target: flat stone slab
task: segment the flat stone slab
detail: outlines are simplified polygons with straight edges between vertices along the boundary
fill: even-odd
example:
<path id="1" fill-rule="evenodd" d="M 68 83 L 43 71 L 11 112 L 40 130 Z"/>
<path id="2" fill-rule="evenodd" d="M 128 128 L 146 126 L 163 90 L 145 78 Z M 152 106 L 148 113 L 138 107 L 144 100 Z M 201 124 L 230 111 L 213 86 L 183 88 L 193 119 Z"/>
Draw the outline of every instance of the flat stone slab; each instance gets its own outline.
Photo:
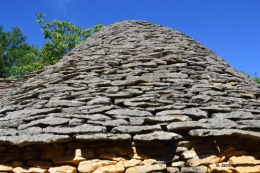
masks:
<path id="1" fill-rule="evenodd" d="M 146 134 L 135 135 L 133 138 L 135 140 L 143 140 L 147 141 L 156 140 L 174 140 L 184 138 L 180 135 L 175 133 L 160 131 L 155 132 Z"/>
<path id="2" fill-rule="evenodd" d="M 223 129 L 219 130 L 211 129 L 199 129 L 195 130 L 190 130 L 189 133 L 190 136 L 204 137 L 207 136 L 237 136 L 243 138 L 250 138 L 254 140 L 260 140 L 260 133 L 258 132 L 247 131 L 234 129 Z"/>
<path id="3" fill-rule="evenodd" d="M 106 132 L 106 127 L 100 126 L 94 126 L 89 124 L 85 124 L 81 126 L 71 127 L 47 127 L 42 130 L 47 133 L 64 134 L 69 134 L 86 133 L 99 133 Z"/>
<path id="4" fill-rule="evenodd" d="M 111 131 L 111 133 L 137 133 L 149 131 L 159 131 L 163 130 L 161 128 L 161 126 L 157 125 L 153 125 L 149 126 L 126 126 L 114 127 Z"/>
<path id="5" fill-rule="evenodd" d="M 110 133 L 106 134 L 92 134 L 86 135 L 88 134 L 84 135 L 77 135 L 75 139 L 78 141 L 85 141 L 102 140 L 131 140 L 131 135 L 127 134 L 113 134 Z"/>
<path id="6" fill-rule="evenodd" d="M 134 110 L 128 109 L 114 109 L 116 110 L 112 110 L 105 112 L 105 113 L 109 115 L 122 115 L 131 116 L 129 117 L 134 116 L 151 116 L 153 115 L 149 112 L 145 111 Z"/>
<path id="7" fill-rule="evenodd" d="M 44 134 L 32 135 L 28 135 L 22 134 L 24 135 L 14 136 L 0 136 L 0 144 L 7 144 L 23 146 L 24 145 L 38 144 L 45 143 L 63 142 L 68 142 L 72 140 L 70 136 L 66 135 L 62 135 Z"/>

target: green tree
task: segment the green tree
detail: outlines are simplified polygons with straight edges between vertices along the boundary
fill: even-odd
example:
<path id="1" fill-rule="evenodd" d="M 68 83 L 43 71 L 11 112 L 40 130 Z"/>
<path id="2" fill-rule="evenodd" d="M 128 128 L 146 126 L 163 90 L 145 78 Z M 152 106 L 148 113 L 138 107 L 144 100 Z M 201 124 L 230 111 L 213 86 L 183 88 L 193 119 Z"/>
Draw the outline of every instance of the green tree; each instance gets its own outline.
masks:
<path id="1" fill-rule="evenodd" d="M 33 71 L 39 70 L 46 66 L 55 64 L 59 60 L 82 41 L 90 36 L 94 33 L 99 31 L 103 26 L 102 24 L 96 24 L 93 28 L 83 29 L 70 23 L 66 21 L 54 20 L 50 22 L 44 20 L 45 15 L 41 13 L 37 13 L 37 19 L 36 21 L 40 26 L 44 36 L 44 44 L 42 48 L 38 49 L 34 46 L 25 43 L 26 37 L 21 32 L 19 28 L 13 28 L 13 30 L 8 32 L 2 32 L 3 28 L 0 24 L 0 77 L 20 77 Z"/>
<path id="2" fill-rule="evenodd" d="M 245 75 L 252 80 L 259 84 L 260 84 L 260 78 L 256 72 L 253 77 L 248 74 L 244 71 L 241 71 L 241 73 Z"/>
<path id="3" fill-rule="evenodd" d="M 40 52 L 40 58 L 39 58 L 44 66 L 51 65 L 55 64 L 58 61 L 72 49 L 76 46 L 82 41 L 89 37 L 95 32 L 99 31 L 103 26 L 102 24 L 98 24 L 93 27 L 95 28 L 82 29 L 81 27 L 73 25 L 73 24 L 67 21 L 54 20 L 50 22 L 46 21 L 45 22 L 43 17 L 45 16 L 45 15 L 41 13 L 37 13 L 37 18 L 36 22 L 39 23 L 39 24 L 44 35 L 44 44 Z"/>
<path id="4" fill-rule="evenodd" d="M 33 62 L 38 53 L 38 49 L 36 47 L 32 46 L 27 43 L 25 43 L 27 37 L 23 35 L 20 29 L 16 27 L 12 28 L 12 31 L 4 32 L 3 33 L 3 28 L 0 24 L 0 77 L 20 76 L 27 72 L 26 71 L 25 69 L 19 71 L 23 66 L 29 63 Z"/>

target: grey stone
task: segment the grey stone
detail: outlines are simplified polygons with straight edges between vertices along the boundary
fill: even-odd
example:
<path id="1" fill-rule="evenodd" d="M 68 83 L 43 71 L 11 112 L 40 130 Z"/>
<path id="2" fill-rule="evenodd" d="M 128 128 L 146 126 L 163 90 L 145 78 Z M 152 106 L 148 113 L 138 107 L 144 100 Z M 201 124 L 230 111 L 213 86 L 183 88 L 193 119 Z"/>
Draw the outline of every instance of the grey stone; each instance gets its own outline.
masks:
<path id="1" fill-rule="evenodd" d="M 97 121 L 95 120 L 100 121 L 98 120 L 103 121 L 112 119 L 108 116 L 101 114 L 90 114 L 92 115 L 84 114 L 75 114 L 59 113 L 50 113 L 52 114 L 48 114 L 48 116 L 58 117 L 62 117 L 61 116 L 65 118 L 75 118 L 86 119 L 95 121 Z"/>
<path id="2" fill-rule="evenodd" d="M 202 109 L 196 108 L 188 108 L 190 109 L 180 110 L 169 110 L 163 111 L 156 113 L 156 116 L 169 115 L 186 115 L 196 118 L 207 118 L 207 112 L 200 110 Z"/>
<path id="3" fill-rule="evenodd" d="M 238 126 L 239 125 L 242 125 L 244 129 L 245 128 L 254 128 L 259 129 L 260 127 L 260 120 L 240 120 L 242 121 L 237 121 Z"/>
<path id="4" fill-rule="evenodd" d="M 181 135 L 174 133 L 161 131 L 157 131 L 152 133 L 147 134 L 143 134 L 137 135 L 134 136 L 134 140 L 143 140 L 147 141 L 154 140 L 172 140 L 181 139 L 182 137 Z"/>
<path id="5" fill-rule="evenodd" d="M 10 144 L 15 145 L 22 146 L 36 144 L 48 143 L 57 142 L 68 142 L 72 140 L 69 135 L 59 135 L 47 134 L 29 135 L 23 134 L 25 135 L 13 136 L 0 136 L 0 143 L 6 144 Z"/>
<path id="6" fill-rule="evenodd" d="M 238 111 L 234 111 L 236 112 L 226 113 L 216 113 L 212 114 L 212 117 L 215 117 L 221 119 L 253 119 L 254 117 L 254 115 L 250 112 Z"/>
<path id="7" fill-rule="evenodd" d="M 131 140 L 131 135 L 127 134 L 108 134 L 110 133 L 105 134 L 101 134 L 97 133 L 98 134 L 82 135 L 77 135 L 75 139 L 78 141 L 90 141 L 95 140 L 93 141 L 100 140 Z"/>
<path id="8" fill-rule="evenodd" d="M 187 115 L 195 118 L 208 118 L 208 115 L 206 111 L 202 111 L 201 109 L 197 108 L 189 108 L 191 109 L 186 109 L 185 112 Z"/>
<path id="9" fill-rule="evenodd" d="M 7 106 L 1 109 L 0 110 L 0 114 L 3 113 L 4 113 L 16 110 L 17 109 L 16 106 Z"/>
<path id="10" fill-rule="evenodd" d="M 160 126 L 158 125 L 152 125 L 150 126 L 126 126 L 114 127 L 111 131 L 111 133 L 137 133 L 149 131 L 156 131 L 154 130 L 160 131 L 162 130 Z"/>
<path id="11" fill-rule="evenodd" d="M 19 125 L 23 123 L 24 122 L 20 119 L 14 119 L 6 121 L 3 121 L 1 118 L 0 121 L 0 127 L 4 129 L 9 128 L 17 128 Z M 3 119 L 5 119 L 4 117 Z"/>
<path id="12" fill-rule="evenodd" d="M 25 129 L 32 126 L 43 125 L 56 125 L 65 124 L 69 122 L 69 119 L 64 118 L 50 117 L 46 117 L 46 118 L 33 121 L 29 122 L 31 123 L 26 124 L 22 124 L 17 128 L 20 130 Z"/>
<path id="13" fill-rule="evenodd" d="M 23 130 L 19 130 L 19 135 L 28 134 L 33 135 L 37 134 L 35 135 L 40 134 L 44 133 L 43 132 L 42 128 L 38 127 L 31 127 L 27 128 Z"/>
<path id="14" fill-rule="evenodd" d="M 83 125 L 84 121 L 85 120 L 81 119 L 74 118 L 70 120 L 69 121 L 69 126 L 79 126 Z"/>
<path id="15" fill-rule="evenodd" d="M 206 125 L 196 121 L 187 121 L 183 122 L 176 122 L 170 123 L 168 126 L 167 124 L 167 128 L 169 131 L 180 130 L 186 129 L 190 129 L 194 128 L 192 129 L 201 128 L 206 128 Z"/>
<path id="16" fill-rule="evenodd" d="M 201 119 L 197 122 L 203 125 L 204 123 L 205 127 L 204 125 L 205 128 L 214 129 L 229 129 L 236 128 L 238 124 L 233 121 L 226 119 L 210 118 L 208 119 Z"/>
<path id="17" fill-rule="evenodd" d="M 119 91 L 119 87 L 111 87 L 109 88 L 104 92 L 109 93 L 117 93 Z"/>
<path id="18" fill-rule="evenodd" d="M 200 102 L 205 103 L 211 101 L 213 98 L 209 96 L 205 95 L 196 95 L 198 96 L 193 96 L 190 101 L 192 103 L 202 103 Z"/>
<path id="19" fill-rule="evenodd" d="M 70 100 L 51 100 L 44 106 L 49 107 L 56 107 L 61 106 L 72 107 L 76 107 L 81 106 L 86 104 L 87 103 L 78 101 Z"/>
<path id="20" fill-rule="evenodd" d="M 18 135 L 18 131 L 16 129 L 10 128 L 8 129 L 0 129 L 0 134 L 3 136 L 13 136 Z"/>
<path id="21" fill-rule="evenodd" d="M 190 130 L 189 132 L 189 135 L 194 136 L 198 136 L 202 137 L 209 136 L 237 136 L 243 138 L 249 138 L 255 140 L 260 140 L 260 134 L 257 132 L 247 131 L 235 129 L 222 129 L 218 130 L 214 129 L 198 129 L 194 130 Z"/>
<path id="22" fill-rule="evenodd" d="M 112 85 L 117 86 L 124 86 L 133 85 L 139 82 L 160 82 L 160 78 L 159 77 L 147 76 L 148 77 L 142 76 L 133 76 L 129 77 L 125 80 L 117 80 L 112 82 Z"/>
<path id="23" fill-rule="evenodd" d="M 106 132 L 106 128 L 101 126 L 94 126 L 89 124 L 85 124 L 81 126 L 71 127 L 47 127 L 42 130 L 47 133 L 63 134 L 67 134 L 84 133 L 99 133 Z"/>
<path id="24" fill-rule="evenodd" d="M 189 121 L 193 120 L 189 117 L 184 115 L 167 115 L 163 116 L 162 114 L 162 116 L 152 117 L 144 117 L 143 120 L 145 123 L 148 122 L 173 122 L 185 121 Z"/>
<path id="25" fill-rule="evenodd" d="M 149 112 L 145 111 L 134 110 L 128 109 L 114 109 L 116 110 L 112 110 L 107 112 L 104 112 L 109 115 L 122 115 L 131 116 L 129 117 L 134 116 L 134 117 L 137 116 L 151 116 L 153 115 Z"/>
<path id="26" fill-rule="evenodd" d="M 16 119 L 23 118 L 27 117 L 41 114 L 45 114 L 52 113 L 60 111 L 60 109 L 58 108 L 44 108 L 40 109 L 27 109 L 11 112 L 6 114 L 8 115 L 5 118 L 6 120 L 11 119 Z"/>
<path id="27" fill-rule="evenodd" d="M 88 102 L 87 101 L 87 105 L 91 105 L 102 104 L 110 104 L 111 102 L 110 98 L 102 97 L 97 97 L 99 98 L 95 98 Z"/>
<path id="28" fill-rule="evenodd" d="M 144 117 L 130 117 L 129 120 L 130 120 L 130 124 L 133 125 L 140 125 L 144 123 Z"/>
<path id="29" fill-rule="evenodd" d="M 90 124 L 98 124 L 104 126 L 117 126 L 128 125 L 129 123 L 128 121 L 121 119 L 117 119 L 115 120 L 98 121 L 94 121 L 88 120 L 87 122 Z"/>
<path id="30" fill-rule="evenodd" d="M 78 112 L 81 113 L 86 114 L 87 113 L 91 114 L 100 113 L 113 109 L 115 107 L 112 105 L 110 106 L 102 106 L 95 108 L 86 109 L 82 109 Z"/>
<path id="31" fill-rule="evenodd" d="M 167 173 L 179 173 L 180 171 L 180 169 L 176 167 L 167 167 Z"/>
<path id="32" fill-rule="evenodd" d="M 156 113 L 156 116 L 160 116 L 175 115 L 183 115 L 186 113 L 182 110 L 166 110 L 164 111 L 163 111 Z"/>

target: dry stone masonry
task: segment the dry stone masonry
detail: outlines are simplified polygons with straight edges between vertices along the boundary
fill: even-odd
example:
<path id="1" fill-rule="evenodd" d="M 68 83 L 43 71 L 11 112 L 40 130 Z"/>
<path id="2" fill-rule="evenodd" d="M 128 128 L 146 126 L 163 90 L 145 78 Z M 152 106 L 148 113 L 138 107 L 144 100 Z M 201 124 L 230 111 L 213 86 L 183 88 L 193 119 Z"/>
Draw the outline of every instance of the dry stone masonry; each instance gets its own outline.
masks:
<path id="1" fill-rule="evenodd" d="M 125 21 L 116 23 L 104 28 L 82 43 L 56 64 L 17 80 L 7 79 L 1 79 L 0 90 L 0 172 L 29 173 L 140 173 L 192 173 L 220 172 L 227 173 L 260 173 L 260 86 L 239 73 L 226 62 L 204 46 L 187 36 L 174 30 L 151 23 L 142 21 Z"/>

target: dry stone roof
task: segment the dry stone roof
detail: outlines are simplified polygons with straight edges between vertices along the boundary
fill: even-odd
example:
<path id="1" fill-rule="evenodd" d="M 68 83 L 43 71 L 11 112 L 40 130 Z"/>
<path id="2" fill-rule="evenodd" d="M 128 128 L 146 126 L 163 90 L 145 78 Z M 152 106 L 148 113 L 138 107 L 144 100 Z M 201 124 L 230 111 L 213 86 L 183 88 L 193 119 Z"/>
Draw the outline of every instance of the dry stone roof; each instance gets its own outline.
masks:
<path id="1" fill-rule="evenodd" d="M 177 31 L 151 23 L 142 21 L 125 21 L 113 24 L 101 30 L 75 48 L 66 56 L 55 65 L 46 67 L 43 71 L 25 80 L 21 86 L 14 88 L 2 96 L 0 103 L 0 144 L 26 145 L 36 143 L 65 142 L 74 139 L 81 141 L 104 140 L 177 140 L 188 138 L 208 136 L 227 136 L 232 135 L 260 140 L 259 130 L 260 126 L 260 87 L 237 71 L 226 62 L 204 46 L 191 38 Z"/>

